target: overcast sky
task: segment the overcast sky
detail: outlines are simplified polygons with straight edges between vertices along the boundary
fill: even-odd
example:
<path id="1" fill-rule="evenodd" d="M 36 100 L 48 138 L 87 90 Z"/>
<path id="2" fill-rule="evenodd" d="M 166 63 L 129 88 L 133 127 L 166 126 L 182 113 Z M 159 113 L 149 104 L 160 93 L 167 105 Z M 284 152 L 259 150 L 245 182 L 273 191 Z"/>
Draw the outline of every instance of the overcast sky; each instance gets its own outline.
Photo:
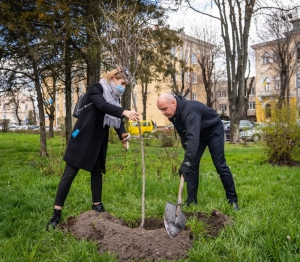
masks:
<path id="1" fill-rule="evenodd" d="M 196 26 L 200 27 L 206 23 L 213 25 L 217 33 L 219 29 L 220 35 L 221 35 L 220 25 L 220 21 L 218 20 L 202 14 L 200 14 L 186 7 L 182 7 L 178 12 L 171 13 L 170 12 L 168 22 L 172 29 L 184 28 L 184 32 L 189 35 L 194 36 L 193 29 Z M 252 24 L 250 28 L 249 45 L 249 58 L 251 62 L 251 75 L 255 75 L 254 68 L 254 50 L 250 47 L 253 45 L 262 42 L 258 37 L 256 33 L 256 27 L 254 23 L 254 18 L 252 18 Z M 206 4 L 209 2 L 213 2 L 214 1 L 202 0 L 195 0 L 193 6 L 198 8 L 197 9 L 218 17 L 219 13 L 218 8 Z M 293 6 L 300 5 L 300 0 L 282 0 L 286 4 L 290 4 Z M 272 2 L 274 0 L 262 0 L 268 3 L 268 1 Z M 263 23 L 261 20 L 260 23 L 263 27 Z M 271 6 L 275 6 L 272 3 Z"/>

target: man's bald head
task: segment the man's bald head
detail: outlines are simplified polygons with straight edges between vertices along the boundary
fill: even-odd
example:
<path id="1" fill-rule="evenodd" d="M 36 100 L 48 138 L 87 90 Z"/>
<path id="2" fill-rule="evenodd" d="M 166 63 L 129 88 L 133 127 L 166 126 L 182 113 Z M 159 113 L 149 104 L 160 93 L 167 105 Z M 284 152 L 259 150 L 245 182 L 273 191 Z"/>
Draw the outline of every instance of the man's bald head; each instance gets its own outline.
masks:
<path id="1" fill-rule="evenodd" d="M 177 102 L 174 96 L 168 93 L 163 93 L 158 97 L 157 102 L 157 106 L 160 111 L 161 109 L 162 114 L 169 118 L 173 117 L 176 111 L 177 106 Z"/>

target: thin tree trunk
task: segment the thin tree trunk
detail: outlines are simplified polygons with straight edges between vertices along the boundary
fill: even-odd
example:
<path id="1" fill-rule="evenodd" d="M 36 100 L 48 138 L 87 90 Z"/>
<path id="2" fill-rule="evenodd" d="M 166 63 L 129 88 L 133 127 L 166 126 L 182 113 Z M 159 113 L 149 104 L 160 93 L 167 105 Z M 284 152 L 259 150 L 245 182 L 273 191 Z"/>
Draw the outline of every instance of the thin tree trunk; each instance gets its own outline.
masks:
<path id="1" fill-rule="evenodd" d="M 70 47 L 70 40 L 68 36 L 66 37 L 65 48 L 65 93 L 66 109 L 65 124 L 65 128 L 66 142 L 67 144 L 69 140 L 71 135 L 72 129 L 71 107 L 71 81 L 72 77 L 71 73 L 72 67 L 70 56 L 71 56 Z"/>
<path id="2" fill-rule="evenodd" d="M 35 85 L 36 90 L 37 94 L 38 107 L 39 111 L 40 125 L 40 156 L 44 156 L 48 157 L 49 156 L 47 150 L 47 144 L 45 128 L 45 119 L 44 106 L 42 94 L 41 90 L 41 86 L 40 84 L 38 71 L 36 62 L 32 59 L 34 73 Z"/>

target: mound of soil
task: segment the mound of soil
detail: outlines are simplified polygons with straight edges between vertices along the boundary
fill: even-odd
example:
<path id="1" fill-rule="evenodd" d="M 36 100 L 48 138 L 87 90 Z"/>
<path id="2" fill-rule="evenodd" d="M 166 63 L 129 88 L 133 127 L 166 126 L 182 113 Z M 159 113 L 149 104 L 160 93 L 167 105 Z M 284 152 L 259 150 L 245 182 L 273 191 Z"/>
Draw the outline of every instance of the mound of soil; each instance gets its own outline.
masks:
<path id="1" fill-rule="evenodd" d="M 193 239 L 197 235 L 193 235 L 187 227 L 176 237 L 171 239 L 165 229 L 163 219 L 151 218 L 145 219 L 144 228 L 138 227 L 134 228 L 130 227 L 121 219 L 116 218 L 106 212 L 100 213 L 93 211 L 89 211 L 81 214 L 77 217 L 70 217 L 63 223 L 58 228 L 65 232 L 71 232 L 76 238 L 96 241 L 99 247 L 99 253 L 107 252 L 116 254 L 119 261 L 138 261 L 143 260 L 157 261 L 162 259 L 173 260 L 186 258 L 187 254 L 193 243 Z M 204 234 L 211 237 L 216 237 L 225 224 L 231 223 L 230 218 L 217 210 L 213 210 L 210 216 L 204 213 L 199 212 L 195 213 L 185 213 L 187 218 L 193 217 L 201 221 L 206 225 L 205 232 L 198 232 L 195 234 Z"/>

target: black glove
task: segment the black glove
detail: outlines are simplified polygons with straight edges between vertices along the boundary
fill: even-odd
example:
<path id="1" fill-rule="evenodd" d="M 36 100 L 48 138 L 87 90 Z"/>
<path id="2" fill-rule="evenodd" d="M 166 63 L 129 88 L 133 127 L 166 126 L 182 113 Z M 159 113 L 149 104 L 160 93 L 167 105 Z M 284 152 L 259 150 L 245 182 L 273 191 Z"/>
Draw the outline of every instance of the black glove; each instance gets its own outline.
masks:
<path id="1" fill-rule="evenodd" d="M 189 162 L 183 162 L 180 167 L 179 172 L 179 176 L 183 175 L 185 182 L 187 179 L 187 177 L 190 169 L 191 163 Z"/>

